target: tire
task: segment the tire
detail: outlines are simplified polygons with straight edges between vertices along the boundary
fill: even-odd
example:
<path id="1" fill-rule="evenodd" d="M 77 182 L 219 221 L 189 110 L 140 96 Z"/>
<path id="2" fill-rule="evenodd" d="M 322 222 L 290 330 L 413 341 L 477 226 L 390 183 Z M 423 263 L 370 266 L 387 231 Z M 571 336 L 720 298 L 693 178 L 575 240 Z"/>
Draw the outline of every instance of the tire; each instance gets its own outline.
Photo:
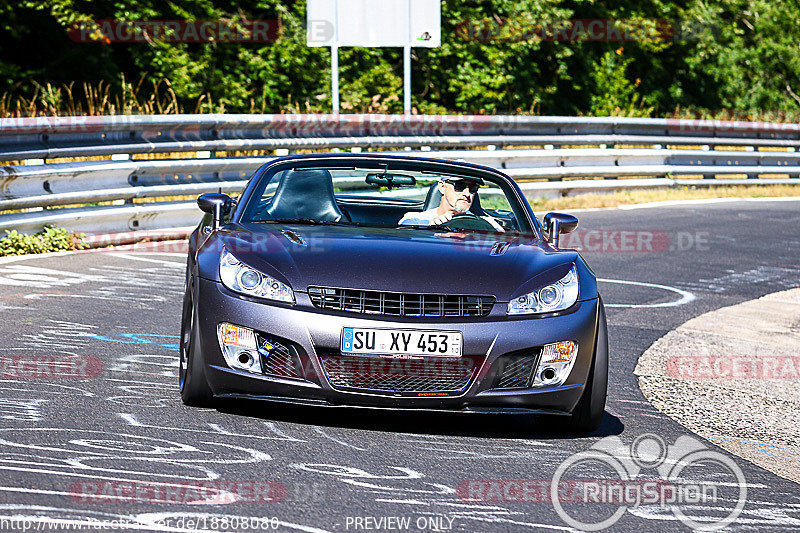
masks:
<path id="1" fill-rule="evenodd" d="M 191 285 L 187 283 L 187 289 L 184 299 L 181 327 L 179 371 L 179 389 L 183 403 L 189 406 L 200 407 L 210 407 L 214 405 L 213 393 L 208 384 L 203 363 L 201 359 L 196 352 L 198 344 L 197 339 L 198 334 L 196 324 L 196 311 L 193 304 Z"/>
<path id="2" fill-rule="evenodd" d="M 576 406 L 570 416 L 537 416 L 537 421 L 544 423 L 553 428 L 561 431 L 573 433 L 589 433 L 595 431 L 600 426 L 604 413 L 607 394 L 608 376 L 608 346 L 606 317 L 602 299 L 599 300 L 599 309 L 598 326 L 592 362 L 584 391 Z"/>

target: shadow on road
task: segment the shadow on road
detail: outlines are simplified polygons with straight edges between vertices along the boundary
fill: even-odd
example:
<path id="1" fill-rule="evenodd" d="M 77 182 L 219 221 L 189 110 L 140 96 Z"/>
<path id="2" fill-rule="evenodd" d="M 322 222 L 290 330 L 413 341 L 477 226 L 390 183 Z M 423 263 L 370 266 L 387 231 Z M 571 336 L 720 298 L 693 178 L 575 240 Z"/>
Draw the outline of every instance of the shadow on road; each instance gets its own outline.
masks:
<path id="1" fill-rule="evenodd" d="M 228 414 L 306 425 L 355 429 L 383 432 L 442 435 L 483 438 L 530 439 L 571 439 L 582 436 L 599 437 L 622 434 L 625 426 L 618 417 L 605 412 L 601 426 L 594 432 L 588 435 L 567 434 L 548 428 L 545 422 L 537 422 L 532 414 L 510 414 L 416 412 L 366 409 L 347 407 L 330 407 L 300 406 L 269 402 L 236 400 L 220 403 L 218 411 Z"/>

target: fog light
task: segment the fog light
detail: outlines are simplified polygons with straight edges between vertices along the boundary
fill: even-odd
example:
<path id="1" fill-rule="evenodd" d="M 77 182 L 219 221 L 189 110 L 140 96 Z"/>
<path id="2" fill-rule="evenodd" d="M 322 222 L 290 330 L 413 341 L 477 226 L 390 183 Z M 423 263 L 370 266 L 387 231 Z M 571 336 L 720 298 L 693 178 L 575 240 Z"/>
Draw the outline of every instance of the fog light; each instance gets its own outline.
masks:
<path id="1" fill-rule="evenodd" d="M 220 323 L 218 327 L 218 338 L 223 355 L 229 367 L 254 373 L 261 373 L 260 359 L 257 354 L 257 349 L 255 332 L 250 329 L 226 323 Z"/>
<path id="2" fill-rule="evenodd" d="M 542 370 L 540 376 L 543 382 L 550 382 L 554 380 L 557 376 L 556 370 L 551 367 L 547 367 Z"/>
<path id="3" fill-rule="evenodd" d="M 238 353 L 238 362 L 245 367 L 251 367 L 254 359 L 255 359 L 251 353 L 246 351 L 243 351 Z"/>
<path id="4" fill-rule="evenodd" d="M 578 347 L 577 343 L 570 341 L 564 341 L 543 346 L 538 369 L 533 382 L 533 387 L 558 386 L 564 383 L 569 375 L 574 364 Z"/>

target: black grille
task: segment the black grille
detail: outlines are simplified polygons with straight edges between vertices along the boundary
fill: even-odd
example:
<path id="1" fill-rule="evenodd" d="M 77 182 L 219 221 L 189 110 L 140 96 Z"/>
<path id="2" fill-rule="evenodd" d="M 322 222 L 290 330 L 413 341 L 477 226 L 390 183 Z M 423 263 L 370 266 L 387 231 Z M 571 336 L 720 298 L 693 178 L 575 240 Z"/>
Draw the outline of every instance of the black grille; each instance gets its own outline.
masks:
<path id="1" fill-rule="evenodd" d="M 296 349 L 291 345 L 270 337 L 259 337 L 259 353 L 261 357 L 262 372 L 265 374 L 288 378 L 300 378 L 302 377 L 300 360 Z"/>
<path id="2" fill-rule="evenodd" d="M 446 317 L 481 317 L 489 314 L 495 301 L 493 296 L 440 295 L 434 294 L 401 293 L 350 289 L 316 287 L 308 287 L 308 294 L 314 306 L 319 308 L 360 313 L 405 316 Z"/>
<path id="3" fill-rule="evenodd" d="M 366 390 L 390 393 L 407 392 L 416 393 L 433 392 L 458 393 L 466 388 L 479 368 L 479 359 L 470 357 L 454 358 L 432 358 L 410 359 L 329 355 L 322 355 L 320 359 L 328 379 L 334 388 Z"/>
<path id="4" fill-rule="evenodd" d="M 538 351 L 515 355 L 511 355 L 500 357 L 494 364 L 499 365 L 497 382 L 494 388 L 520 388 L 529 387 L 533 379 L 533 373 L 538 366 L 539 356 Z"/>

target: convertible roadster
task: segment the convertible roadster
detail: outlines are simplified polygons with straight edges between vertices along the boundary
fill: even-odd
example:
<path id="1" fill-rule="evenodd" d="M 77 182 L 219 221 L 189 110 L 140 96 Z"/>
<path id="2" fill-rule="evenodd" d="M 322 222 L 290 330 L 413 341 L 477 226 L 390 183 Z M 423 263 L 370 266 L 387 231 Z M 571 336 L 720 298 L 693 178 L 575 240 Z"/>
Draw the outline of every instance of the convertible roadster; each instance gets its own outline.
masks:
<path id="1" fill-rule="evenodd" d="M 209 407 L 222 398 L 246 398 L 311 405 L 470 412 L 524 412 L 560 430 L 583 432 L 596 430 L 604 413 L 608 372 L 607 321 L 594 274 L 577 251 L 559 249 L 559 236 L 577 227 L 575 216 L 550 212 L 540 224 L 515 181 L 496 169 L 463 163 L 403 156 L 348 154 L 294 156 L 273 160 L 256 171 L 237 201 L 223 194 L 203 194 L 197 201 L 206 216 L 190 237 L 181 332 L 179 387 L 184 404 Z"/>

